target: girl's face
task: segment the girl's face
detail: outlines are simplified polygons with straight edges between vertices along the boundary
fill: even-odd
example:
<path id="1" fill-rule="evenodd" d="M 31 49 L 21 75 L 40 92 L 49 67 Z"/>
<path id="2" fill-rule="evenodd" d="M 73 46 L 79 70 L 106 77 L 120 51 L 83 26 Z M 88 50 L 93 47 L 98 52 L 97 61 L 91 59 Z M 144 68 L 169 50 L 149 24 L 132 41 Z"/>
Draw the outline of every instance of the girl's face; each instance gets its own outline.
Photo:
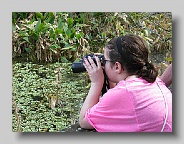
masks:
<path id="1" fill-rule="evenodd" d="M 111 82 L 116 82 L 116 77 L 115 73 L 116 75 L 114 68 L 114 66 L 111 66 L 112 64 L 111 65 L 112 61 L 111 63 L 109 56 L 108 55 L 108 51 L 105 47 L 104 50 L 104 54 L 105 62 L 103 67 L 108 78 Z"/>
<path id="2" fill-rule="evenodd" d="M 109 57 L 109 52 L 107 48 L 104 49 L 104 54 L 105 62 L 103 67 L 107 76 L 109 80 L 110 81 L 114 83 L 117 83 L 125 78 L 127 74 L 126 70 L 123 70 L 122 65 L 118 62 L 112 62 Z"/>

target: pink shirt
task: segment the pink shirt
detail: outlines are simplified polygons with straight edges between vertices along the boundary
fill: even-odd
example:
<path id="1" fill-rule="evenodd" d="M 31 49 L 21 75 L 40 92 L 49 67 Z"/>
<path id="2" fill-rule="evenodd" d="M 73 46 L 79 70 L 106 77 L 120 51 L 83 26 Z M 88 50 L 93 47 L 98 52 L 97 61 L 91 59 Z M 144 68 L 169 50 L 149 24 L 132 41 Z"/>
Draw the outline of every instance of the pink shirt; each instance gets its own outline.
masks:
<path id="1" fill-rule="evenodd" d="M 154 83 L 149 83 L 145 80 L 141 78 L 135 78 L 125 81 L 121 81 L 112 89 L 108 90 L 103 96 L 98 103 L 91 108 L 87 110 L 85 117 L 88 122 L 99 132 L 160 132 L 163 126 L 166 115 L 166 103 L 168 106 L 168 113 L 167 122 L 164 128 L 164 132 L 172 132 L 172 94 L 162 81 L 158 77 Z M 164 101 L 164 94 L 166 99 Z"/>

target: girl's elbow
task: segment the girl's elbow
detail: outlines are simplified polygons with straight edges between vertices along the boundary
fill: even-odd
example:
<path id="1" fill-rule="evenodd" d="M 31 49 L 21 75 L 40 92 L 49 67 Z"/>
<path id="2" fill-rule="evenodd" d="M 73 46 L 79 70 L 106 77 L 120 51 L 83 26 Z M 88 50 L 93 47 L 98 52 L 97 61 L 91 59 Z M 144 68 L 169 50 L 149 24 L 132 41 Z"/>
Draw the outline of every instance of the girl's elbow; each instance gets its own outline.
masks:
<path id="1" fill-rule="evenodd" d="M 84 117 L 83 119 L 79 119 L 79 124 L 81 128 L 86 129 L 94 129 L 85 119 Z"/>

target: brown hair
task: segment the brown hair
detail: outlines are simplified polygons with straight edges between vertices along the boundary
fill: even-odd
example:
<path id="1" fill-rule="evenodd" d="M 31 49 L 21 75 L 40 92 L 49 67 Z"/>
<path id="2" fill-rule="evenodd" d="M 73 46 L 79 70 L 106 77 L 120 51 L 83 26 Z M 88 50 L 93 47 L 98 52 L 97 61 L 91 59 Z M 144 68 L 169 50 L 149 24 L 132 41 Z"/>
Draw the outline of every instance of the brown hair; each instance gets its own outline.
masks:
<path id="1" fill-rule="evenodd" d="M 121 37 L 120 44 L 120 49 L 122 50 L 118 50 L 117 45 L 117 39 L 120 37 L 111 39 L 107 44 L 105 48 L 106 48 L 109 50 L 108 54 L 111 61 L 116 62 L 120 62 L 123 68 L 125 67 L 128 73 L 132 75 L 135 74 L 139 76 L 137 77 L 141 77 L 150 83 L 154 82 L 158 74 L 157 70 L 151 62 L 149 62 L 149 56 L 148 47 L 145 41 L 140 37 L 134 34 L 128 34 L 126 35 Z"/>

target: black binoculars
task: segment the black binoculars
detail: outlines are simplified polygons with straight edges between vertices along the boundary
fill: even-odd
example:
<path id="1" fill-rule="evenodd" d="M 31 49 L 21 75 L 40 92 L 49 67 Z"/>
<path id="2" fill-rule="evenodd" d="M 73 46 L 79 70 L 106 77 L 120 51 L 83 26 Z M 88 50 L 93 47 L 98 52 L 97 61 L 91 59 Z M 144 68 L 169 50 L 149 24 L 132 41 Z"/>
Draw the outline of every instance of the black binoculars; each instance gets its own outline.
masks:
<path id="1" fill-rule="evenodd" d="M 84 57 L 78 62 L 73 62 L 72 65 L 72 69 L 73 73 L 78 73 L 86 71 L 86 70 L 83 64 L 84 60 L 84 58 L 88 59 L 88 56 L 90 56 L 96 65 L 97 63 L 95 57 L 96 56 L 98 57 L 100 61 L 102 66 L 106 65 L 105 64 L 105 59 L 103 54 L 89 54 Z M 104 75 L 104 82 L 102 90 L 102 95 L 107 92 L 107 91 L 110 87 L 108 79 L 106 74 L 104 70 L 103 69 Z"/>
<path id="2" fill-rule="evenodd" d="M 86 70 L 83 64 L 84 60 L 85 57 L 87 60 L 89 55 L 95 63 L 96 65 L 95 55 L 93 54 L 89 54 L 84 57 L 78 62 L 73 62 L 72 65 L 72 69 L 73 73 L 78 73 L 86 71 Z M 101 63 L 102 63 L 104 59 L 104 55 L 102 54 L 97 54 L 96 56 L 99 58 Z"/>

